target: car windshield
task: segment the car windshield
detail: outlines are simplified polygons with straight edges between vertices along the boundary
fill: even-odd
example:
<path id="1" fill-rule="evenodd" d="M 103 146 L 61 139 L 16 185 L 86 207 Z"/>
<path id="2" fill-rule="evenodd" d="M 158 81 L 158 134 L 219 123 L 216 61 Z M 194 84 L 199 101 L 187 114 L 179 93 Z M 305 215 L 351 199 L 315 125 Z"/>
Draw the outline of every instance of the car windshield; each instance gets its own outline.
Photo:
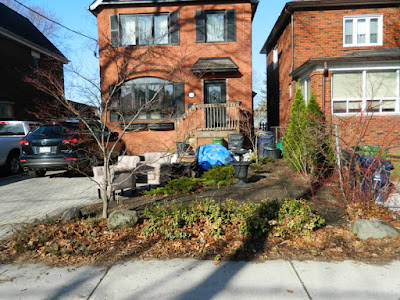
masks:
<path id="1" fill-rule="evenodd" d="M 106 137 L 109 133 L 109 131 L 108 127 L 103 125 L 99 123 L 89 123 L 89 125 L 91 129 L 96 136 L 101 136 L 102 130 L 102 126 L 104 129 L 104 134 Z"/>
<path id="2" fill-rule="evenodd" d="M 9 135 L 25 135 L 23 125 L 19 123 L 0 123 L 0 136 Z"/>
<path id="3" fill-rule="evenodd" d="M 44 125 L 37 128 L 31 132 L 31 135 L 37 136 L 54 137 L 67 136 L 75 134 L 77 131 L 77 127 L 72 125 L 73 124 L 69 125 L 62 126 L 57 124 L 55 125 Z"/>

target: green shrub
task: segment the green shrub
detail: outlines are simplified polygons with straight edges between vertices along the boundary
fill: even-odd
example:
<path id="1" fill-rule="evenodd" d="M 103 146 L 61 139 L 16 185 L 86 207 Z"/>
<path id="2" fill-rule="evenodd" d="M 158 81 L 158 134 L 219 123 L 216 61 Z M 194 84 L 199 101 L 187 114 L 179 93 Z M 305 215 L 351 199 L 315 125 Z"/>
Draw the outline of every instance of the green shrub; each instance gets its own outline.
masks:
<path id="1" fill-rule="evenodd" d="M 237 207 L 239 214 L 244 221 L 238 225 L 240 229 L 242 233 L 257 236 L 266 236 L 268 233 L 270 227 L 269 222 L 277 217 L 277 215 L 279 208 L 279 203 L 276 199 L 272 201 L 265 201 L 258 204 L 255 204 L 251 202 Z"/>
<path id="2" fill-rule="evenodd" d="M 257 204 L 252 202 L 244 203 L 232 200 L 227 200 L 221 204 L 211 199 L 206 199 L 202 201 L 196 201 L 189 204 L 172 202 L 157 205 L 145 209 L 143 217 L 148 218 L 148 225 L 143 228 L 144 235 L 156 232 L 168 240 L 181 239 L 187 239 L 192 237 L 192 226 L 199 225 L 210 234 L 217 237 L 223 235 L 230 226 L 236 226 L 240 230 L 242 234 L 260 237 L 264 237 L 268 235 L 271 227 L 273 226 L 275 236 L 286 238 L 297 237 L 303 235 L 309 235 L 313 229 L 320 226 L 324 223 L 324 219 L 312 212 L 312 206 L 308 201 L 304 200 L 284 199 L 281 205 L 277 200 L 269 201 L 265 201 Z"/>
<path id="3" fill-rule="evenodd" d="M 208 224 L 208 233 L 215 236 L 222 236 L 226 231 L 228 225 L 237 225 L 243 234 L 250 234 L 260 236 L 266 236 L 269 226 L 268 221 L 277 215 L 278 209 L 277 201 L 264 202 L 260 204 L 250 203 L 241 203 L 232 200 L 228 200 L 221 204 L 210 199 L 206 199 L 202 201 L 197 201 L 190 204 L 186 204 L 173 202 L 157 205 L 153 207 L 145 209 L 144 216 L 149 221 L 149 225 L 143 228 L 143 233 L 146 234 L 156 231 L 169 240 L 173 240 L 179 238 L 191 238 L 190 227 L 202 220 L 203 224 Z"/>
<path id="4" fill-rule="evenodd" d="M 194 191 L 204 186 L 220 186 L 231 185 L 235 178 L 233 166 L 229 164 L 225 165 L 218 165 L 214 166 L 204 173 L 200 179 L 196 178 L 182 177 L 181 178 L 172 180 L 163 187 L 161 187 L 147 191 L 142 192 L 142 194 L 147 195 L 163 194 L 167 195 L 171 195 L 181 193 L 186 193 Z"/>
<path id="5" fill-rule="evenodd" d="M 170 195 L 181 193 L 186 193 L 197 190 L 197 189 L 201 187 L 201 183 L 200 180 L 195 178 L 182 177 L 178 179 L 174 179 L 170 181 L 163 187 L 161 187 L 147 191 L 141 192 L 145 195 L 163 194 Z"/>
<path id="6" fill-rule="evenodd" d="M 273 162 L 275 162 L 275 160 L 273 158 L 269 157 L 260 157 L 258 161 L 260 165 L 261 164 L 265 164 Z"/>
<path id="7" fill-rule="evenodd" d="M 279 210 L 276 220 L 270 222 L 271 225 L 275 225 L 274 230 L 274 235 L 280 237 L 286 238 L 297 237 L 303 235 L 309 235 L 315 228 L 320 227 L 324 224 L 325 220 L 321 217 L 313 213 L 313 208 L 312 204 L 308 201 L 302 199 L 298 200 L 292 199 L 284 199 Z"/>
<path id="8" fill-rule="evenodd" d="M 214 166 L 202 174 L 201 179 L 202 183 L 207 186 L 211 185 L 218 186 L 223 186 L 232 184 L 234 179 L 235 179 L 235 175 L 233 167 L 231 164 L 227 164 L 223 165 L 218 165 Z"/>
<path id="9" fill-rule="evenodd" d="M 302 156 L 305 152 L 304 143 L 304 137 L 303 137 L 307 122 L 305 115 L 306 106 L 302 92 L 299 83 L 297 87 L 294 101 L 291 108 L 291 112 L 289 120 L 289 125 L 287 131 L 284 136 L 282 141 L 283 151 L 285 154 L 284 158 L 287 160 L 289 165 L 298 171 L 302 170 Z"/>

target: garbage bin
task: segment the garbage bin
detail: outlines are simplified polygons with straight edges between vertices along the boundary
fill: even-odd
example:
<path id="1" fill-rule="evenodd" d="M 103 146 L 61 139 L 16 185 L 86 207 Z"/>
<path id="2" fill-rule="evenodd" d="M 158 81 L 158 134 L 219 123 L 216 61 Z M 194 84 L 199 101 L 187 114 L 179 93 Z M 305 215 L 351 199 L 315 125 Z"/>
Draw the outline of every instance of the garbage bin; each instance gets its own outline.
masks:
<path id="1" fill-rule="evenodd" d="M 266 131 L 264 135 L 259 135 L 258 138 L 258 144 L 259 156 L 262 157 L 266 157 L 267 155 L 267 154 L 266 150 L 269 149 L 275 148 L 274 137 L 273 133 L 269 131 Z"/>
<path id="2" fill-rule="evenodd" d="M 242 134 L 229 134 L 228 137 L 228 150 L 239 150 L 243 148 L 244 139 L 244 135 Z"/>
<path id="3" fill-rule="evenodd" d="M 223 145 L 224 140 L 222 139 L 224 138 L 218 137 L 213 137 L 212 140 L 212 144 L 216 144 Z"/>
<path id="4" fill-rule="evenodd" d="M 277 148 L 273 148 L 269 149 L 267 147 L 266 152 L 266 157 L 269 157 L 273 159 L 279 159 L 281 156 L 281 150 Z"/>
<path id="5" fill-rule="evenodd" d="M 278 150 L 279 148 L 281 152 L 281 156 L 283 156 L 283 149 L 282 142 L 278 142 L 277 144 L 276 142 L 276 147 Z"/>
<path id="6" fill-rule="evenodd" d="M 394 169 L 393 165 L 390 161 L 378 159 L 379 158 L 357 154 L 356 153 L 355 158 L 359 165 L 360 173 L 359 179 L 362 185 L 362 190 L 366 195 L 370 195 L 376 201 L 382 202 L 389 195 L 390 191 L 391 184 L 389 180 L 390 175 L 390 171 Z"/>

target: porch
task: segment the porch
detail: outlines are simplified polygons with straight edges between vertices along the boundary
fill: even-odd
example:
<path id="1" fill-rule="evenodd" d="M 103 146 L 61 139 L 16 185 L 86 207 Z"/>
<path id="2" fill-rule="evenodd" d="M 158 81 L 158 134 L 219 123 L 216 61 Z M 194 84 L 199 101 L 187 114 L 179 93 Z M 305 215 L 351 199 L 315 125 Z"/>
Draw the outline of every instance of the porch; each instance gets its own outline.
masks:
<path id="1" fill-rule="evenodd" d="M 240 101 L 236 101 L 233 103 L 204 104 L 194 104 L 186 111 L 187 112 L 175 121 L 175 140 L 188 143 L 195 149 L 202 145 L 212 143 L 212 138 L 222 138 L 226 140 L 229 134 L 233 134 L 240 133 L 246 126 L 252 122 L 250 114 L 246 115 L 240 108 Z"/>

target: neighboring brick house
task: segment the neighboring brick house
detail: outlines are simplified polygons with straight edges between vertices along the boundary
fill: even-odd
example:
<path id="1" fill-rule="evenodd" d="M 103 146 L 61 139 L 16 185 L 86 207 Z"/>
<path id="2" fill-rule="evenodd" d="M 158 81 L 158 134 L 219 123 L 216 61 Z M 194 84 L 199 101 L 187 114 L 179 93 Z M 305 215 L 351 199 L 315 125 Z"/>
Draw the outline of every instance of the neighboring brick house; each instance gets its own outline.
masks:
<path id="1" fill-rule="evenodd" d="M 54 101 L 46 94 L 39 91 L 31 84 L 26 82 L 25 77 L 31 76 L 39 78 L 40 70 L 49 67 L 63 83 L 63 65 L 69 61 L 66 58 L 29 20 L 3 4 L 0 3 L 0 113 L 0 119 L 5 120 L 13 119 L 24 120 L 32 120 L 37 118 L 33 113 L 39 113 L 38 108 L 35 101 Z"/>
<path id="2" fill-rule="evenodd" d="M 287 126 L 296 87 L 296 81 L 300 82 L 306 101 L 309 99 L 311 90 L 315 93 L 317 101 L 329 120 L 338 125 L 343 140 L 352 145 L 359 143 L 389 147 L 394 152 L 400 152 L 400 0 L 376 0 L 372 1 L 356 0 L 317 0 L 313 1 L 296 1 L 288 2 L 283 9 L 260 53 L 267 54 L 267 74 L 268 122 L 270 126 Z"/>
<path id="3" fill-rule="evenodd" d="M 150 151 L 162 151 L 175 148 L 175 142 L 189 141 L 195 146 L 211 141 L 212 137 L 226 138 L 229 133 L 237 133 L 239 129 L 239 115 L 241 110 L 252 113 L 251 24 L 257 5 L 257 0 L 218 0 L 208 1 L 186 0 L 123 0 L 117 1 L 97 0 L 88 8 L 97 17 L 99 41 L 101 88 L 103 97 L 116 85 L 121 77 L 122 64 L 128 62 L 130 66 L 136 63 L 141 64 L 129 75 L 124 74 L 123 82 L 119 89 L 119 111 L 125 118 L 114 112 L 110 116 L 110 128 L 114 127 L 120 131 L 126 124 L 125 120 L 138 113 L 137 117 L 123 138 L 130 153 L 140 154 Z M 138 111 L 152 99 L 151 106 L 140 112 Z M 115 58 L 122 53 L 122 59 L 115 63 Z M 141 62 L 142 56 L 147 57 Z"/>

